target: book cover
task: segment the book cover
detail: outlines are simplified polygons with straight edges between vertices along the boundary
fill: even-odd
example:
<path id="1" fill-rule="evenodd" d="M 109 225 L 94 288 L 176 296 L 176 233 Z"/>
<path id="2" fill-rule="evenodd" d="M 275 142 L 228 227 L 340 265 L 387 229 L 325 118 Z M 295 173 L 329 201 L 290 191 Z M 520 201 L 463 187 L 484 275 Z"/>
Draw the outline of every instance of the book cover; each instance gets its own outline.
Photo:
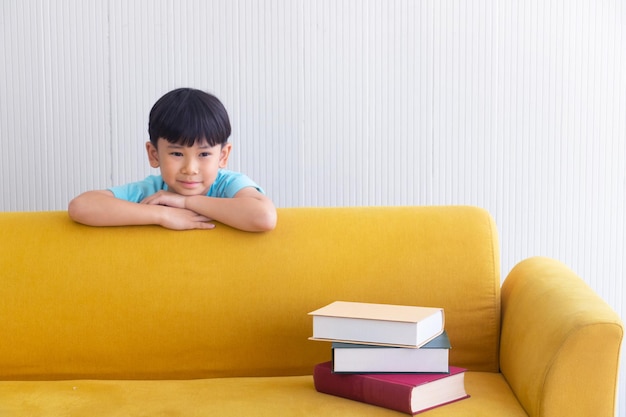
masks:
<path id="1" fill-rule="evenodd" d="M 313 376 L 315 388 L 319 392 L 345 398 L 410 414 L 415 414 L 469 397 L 465 390 L 464 383 L 465 369 L 451 366 L 449 373 L 435 374 L 337 374 L 332 372 L 331 362 L 325 362 L 315 366 Z"/>
<path id="2" fill-rule="evenodd" d="M 339 373 L 449 373 L 449 351 L 451 347 L 446 331 L 421 347 L 417 349 L 412 348 L 394 347 L 375 345 L 370 345 L 336 342 L 332 342 L 332 358 L 333 372 Z"/>
<path id="3" fill-rule="evenodd" d="M 441 334 L 444 329 L 444 313 L 443 308 L 366 303 L 337 301 L 308 314 L 313 316 L 313 333 L 312 340 L 336 341 L 369 344 L 377 344 L 418 348 Z"/>

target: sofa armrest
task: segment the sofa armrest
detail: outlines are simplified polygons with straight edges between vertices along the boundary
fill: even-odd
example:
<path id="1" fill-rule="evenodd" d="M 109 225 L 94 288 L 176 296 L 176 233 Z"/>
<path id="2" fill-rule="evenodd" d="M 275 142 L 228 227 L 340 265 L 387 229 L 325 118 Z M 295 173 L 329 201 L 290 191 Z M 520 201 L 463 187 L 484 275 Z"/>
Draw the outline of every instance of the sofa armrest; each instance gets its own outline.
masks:
<path id="1" fill-rule="evenodd" d="M 530 417 L 614 416 L 615 411 L 620 347 L 623 336 L 623 325 L 618 315 L 582 280 L 563 264 L 550 258 L 534 257 L 519 263 L 509 274 L 502 286 L 502 327 L 500 353 L 501 371 Z"/>

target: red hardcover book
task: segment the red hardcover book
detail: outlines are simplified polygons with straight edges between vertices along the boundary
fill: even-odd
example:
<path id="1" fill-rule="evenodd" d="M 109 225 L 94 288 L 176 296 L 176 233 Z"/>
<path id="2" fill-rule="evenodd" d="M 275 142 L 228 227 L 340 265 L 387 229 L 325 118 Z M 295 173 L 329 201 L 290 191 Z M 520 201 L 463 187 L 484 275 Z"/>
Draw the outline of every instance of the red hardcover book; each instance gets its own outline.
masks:
<path id="1" fill-rule="evenodd" d="M 415 414 L 469 397 L 465 390 L 464 381 L 465 369 L 451 366 L 449 373 L 424 374 L 337 374 L 332 372 L 331 361 L 315 365 L 313 377 L 316 390 L 320 392 L 350 399 L 410 414 Z"/>

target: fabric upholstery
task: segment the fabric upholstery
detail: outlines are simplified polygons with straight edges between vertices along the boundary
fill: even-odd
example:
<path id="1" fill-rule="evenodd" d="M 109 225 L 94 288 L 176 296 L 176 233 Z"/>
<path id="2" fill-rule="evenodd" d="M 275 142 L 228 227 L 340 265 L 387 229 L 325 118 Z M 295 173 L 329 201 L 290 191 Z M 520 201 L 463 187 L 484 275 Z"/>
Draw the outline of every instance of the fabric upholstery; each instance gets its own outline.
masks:
<path id="1" fill-rule="evenodd" d="M 136 416 L 226 417 L 231 416 L 283 417 L 287 416 L 354 417 L 395 417 L 403 415 L 395 411 L 319 393 L 314 389 L 311 375 L 290 377 L 225 378 L 195 380 L 135 381 L 98 381 L 90 380 L 39 382 L 27 381 L 0 383 L 0 415 L 15 417 L 52 416 L 76 417 L 93 416 L 123 417 Z M 429 411 L 424 417 L 476 417 L 485 415 L 515 417 L 526 416 L 501 374 L 484 372 L 466 374 L 466 388 L 471 398 Z"/>
<path id="2" fill-rule="evenodd" d="M 595 294 L 591 290 L 586 283 L 560 262 L 546 257 L 535 257 L 523 261 L 512 270 L 504 283 L 502 292 L 503 302 L 502 358 L 501 363 L 502 371 L 523 405 L 532 416 L 589 416 L 612 415 L 615 409 L 615 389 L 619 372 L 615 365 L 618 361 L 620 344 L 623 337 L 623 327 L 615 312 Z"/>
<path id="3" fill-rule="evenodd" d="M 245 233 L 219 224 L 215 230 L 178 232 L 156 227 L 92 228 L 73 223 L 65 213 L 3 214 L 0 218 L 5 244 L 0 254 L 3 284 L 0 288 L 0 314 L 11 319 L 0 322 L 0 333 L 8 336 L 0 346 L 0 379 L 102 378 L 129 379 L 296 375 L 310 374 L 314 364 L 328 359 L 328 344 L 309 341 L 312 320 L 306 313 L 336 300 L 437 306 L 445 308 L 447 330 L 454 347 L 450 360 L 471 370 L 498 371 L 499 327 L 499 270 L 495 229 L 489 214 L 475 208 L 403 208 L 351 209 L 281 209 L 277 230 L 263 234 Z"/>
<path id="4" fill-rule="evenodd" d="M 441 207 L 280 208 L 277 229 L 268 233 L 245 233 L 220 224 L 213 230 L 177 232 L 157 227 L 94 228 L 73 223 L 65 212 L 0 213 L 0 417 L 89 416 L 393 416 L 397 412 L 315 392 L 311 375 L 314 365 L 330 359 L 330 343 L 310 341 L 313 321 L 307 313 L 337 300 L 444 307 L 447 331 L 451 342 L 450 364 L 467 368 L 466 389 L 471 398 L 429 411 L 427 416 L 562 417 L 578 416 L 611 417 L 614 413 L 620 345 L 624 329 L 618 315 L 566 266 L 547 258 L 530 258 L 514 268 L 500 287 L 499 245 L 495 223 L 489 213 L 476 207 Z"/>

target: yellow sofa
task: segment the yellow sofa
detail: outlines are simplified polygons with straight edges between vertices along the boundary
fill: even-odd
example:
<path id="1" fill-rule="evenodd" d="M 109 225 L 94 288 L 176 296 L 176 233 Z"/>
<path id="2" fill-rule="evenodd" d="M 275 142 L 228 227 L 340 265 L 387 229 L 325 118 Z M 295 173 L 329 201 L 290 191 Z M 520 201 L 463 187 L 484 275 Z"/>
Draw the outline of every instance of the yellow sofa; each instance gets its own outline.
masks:
<path id="1" fill-rule="evenodd" d="M 622 324 L 617 314 L 566 266 L 549 258 L 532 258 L 517 264 L 500 287 L 499 248 L 494 220 L 485 210 L 469 207 L 381 207 L 373 208 L 280 208 L 278 226 L 273 232 L 258 234 L 241 232 L 219 224 L 215 230 L 178 232 L 156 227 L 93 228 L 73 223 L 65 212 L 0 213 L 2 244 L 0 252 L 0 416 L 325 416 L 395 416 L 397 412 L 316 392 L 311 377 L 314 364 L 330 360 L 330 344 L 308 340 L 313 328 L 308 312 L 336 300 L 444 307 L 447 329 L 452 345 L 450 363 L 467 368 L 466 388 L 471 398 L 426 412 L 429 417 L 456 416 L 604 417 L 614 415 Z"/>

